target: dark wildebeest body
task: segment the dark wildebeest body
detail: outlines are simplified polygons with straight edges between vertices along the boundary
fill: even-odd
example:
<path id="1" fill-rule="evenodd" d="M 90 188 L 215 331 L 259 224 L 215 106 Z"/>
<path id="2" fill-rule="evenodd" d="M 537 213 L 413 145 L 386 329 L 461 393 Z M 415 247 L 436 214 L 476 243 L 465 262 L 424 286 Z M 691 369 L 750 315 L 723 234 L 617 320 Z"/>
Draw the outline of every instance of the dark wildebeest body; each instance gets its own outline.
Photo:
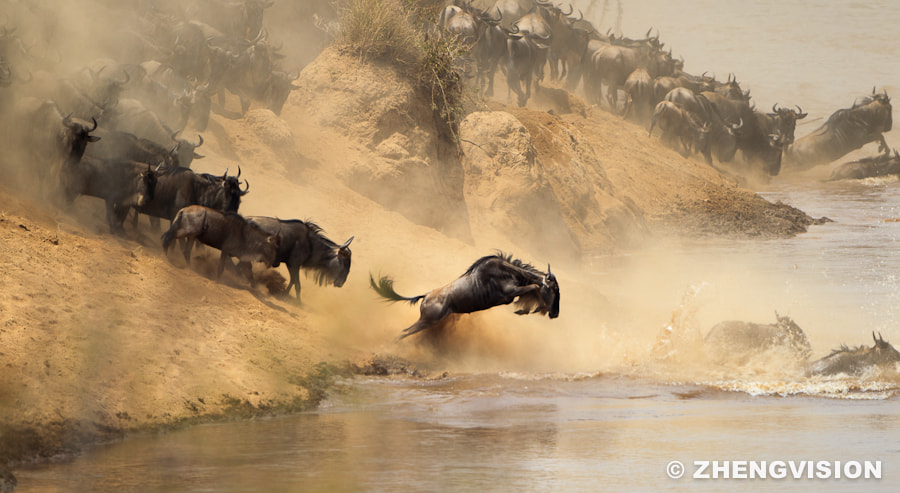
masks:
<path id="1" fill-rule="evenodd" d="M 881 369 L 896 369 L 896 365 L 900 360 L 900 353 L 881 337 L 876 337 L 873 331 L 873 338 L 876 344 L 872 347 L 860 346 L 852 349 L 844 346 L 828 355 L 810 364 L 806 371 L 810 375 L 832 376 L 838 374 L 857 376 L 874 367 Z"/>
<path id="2" fill-rule="evenodd" d="M 173 220 L 180 210 L 191 205 L 200 205 L 221 211 L 234 213 L 238 212 L 241 196 L 246 194 L 248 190 L 240 190 L 238 177 L 227 177 L 227 170 L 222 177 L 206 174 L 198 174 L 187 168 L 177 167 L 165 169 L 160 173 L 154 199 L 136 208 L 139 213 L 147 214 L 153 218 Z"/>
<path id="3" fill-rule="evenodd" d="M 560 296 L 558 282 L 548 267 L 548 272 L 544 273 L 529 265 L 511 257 L 500 254 L 483 257 L 472 264 L 463 275 L 449 284 L 415 297 L 403 297 L 393 290 L 393 280 L 388 277 L 381 277 L 378 283 L 370 276 L 370 284 L 378 294 L 390 301 L 408 301 L 413 304 L 421 300 L 420 319 L 401 333 L 401 339 L 431 327 L 449 315 L 455 313 L 470 313 L 515 302 L 518 307 L 517 314 L 539 313 L 546 314 L 551 318 L 558 318 Z"/>
<path id="4" fill-rule="evenodd" d="M 282 262 L 286 264 L 290 276 L 290 280 L 285 292 L 289 294 L 291 287 L 295 287 L 296 297 L 300 301 L 299 268 L 314 270 L 314 280 L 321 285 L 331 281 L 335 287 L 341 287 L 346 281 L 351 265 L 351 251 L 348 247 L 354 237 L 349 238 L 343 245 L 338 245 L 323 235 L 322 229 L 312 222 L 296 220 L 283 220 L 271 217 L 254 216 L 245 218 L 271 235 L 277 235 L 281 238 L 277 255 L 272 267 L 276 267 Z"/>
<path id="5" fill-rule="evenodd" d="M 882 133 L 892 130 L 892 106 L 886 93 L 878 94 L 873 94 L 851 108 L 838 110 L 829 117 L 826 123 L 808 135 L 798 139 L 785 151 L 785 168 L 796 172 L 809 169 L 817 165 L 829 163 L 870 142 L 878 141 L 881 153 L 890 151 Z"/>
<path id="6" fill-rule="evenodd" d="M 705 127 L 694 113 L 683 108 L 680 104 L 669 101 L 660 101 L 656 106 L 652 116 L 648 133 L 648 137 L 652 136 L 653 129 L 658 125 L 662 132 L 662 140 L 668 146 L 678 151 L 686 157 L 692 149 L 704 150 L 708 146 L 708 126 Z M 680 142 L 681 149 L 676 148 Z"/>
<path id="7" fill-rule="evenodd" d="M 86 151 L 89 156 L 101 159 L 118 159 L 148 163 L 154 166 L 161 164 L 168 167 L 178 166 L 177 156 L 173 152 L 154 142 L 147 139 L 140 138 L 130 133 L 100 129 L 94 134 L 101 140 Z"/>
<path id="8" fill-rule="evenodd" d="M 243 263 L 248 266 L 255 261 L 263 262 L 267 267 L 275 262 L 280 239 L 277 235 L 271 235 L 264 231 L 257 225 L 252 223 L 235 213 L 226 213 L 200 205 L 192 205 L 179 211 L 175 217 L 169 230 L 162 235 L 162 245 L 166 254 L 174 239 L 188 238 L 182 250 L 186 261 L 189 266 L 194 241 L 198 241 L 213 248 L 220 250 L 220 260 L 217 271 L 217 277 L 221 277 L 226 261 L 235 256 Z M 247 275 L 251 285 L 255 284 L 251 274 L 248 270 Z"/>
<path id="9" fill-rule="evenodd" d="M 705 344 L 710 353 L 716 360 L 733 362 L 737 364 L 746 364 L 751 358 L 773 350 L 786 350 L 799 360 L 804 361 L 808 359 L 812 353 L 811 346 L 806 335 L 798 325 L 788 317 L 781 317 L 776 313 L 777 322 L 773 324 L 763 324 L 739 321 L 727 321 L 719 323 L 712 328 L 705 338 Z"/>
<path id="10" fill-rule="evenodd" d="M 23 119 L 19 126 L 12 128 L 17 133 L 14 138 L 19 139 L 22 146 L 28 151 L 32 164 L 30 168 L 40 187 L 48 187 L 55 190 L 62 169 L 77 164 L 81 161 L 89 143 L 99 142 L 99 137 L 90 134 L 97 129 L 97 122 L 94 118 L 90 127 L 85 121 L 67 116 L 63 117 L 55 101 L 41 101 L 34 98 L 22 98 L 14 112 Z"/>
<path id="11" fill-rule="evenodd" d="M 103 199 L 106 204 L 106 213 L 111 233 L 120 235 L 123 230 L 122 226 L 129 210 L 133 207 L 141 206 L 153 199 L 158 176 L 148 164 L 134 161 L 106 160 L 87 157 L 76 164 L 62 168 L 62 176 L 66 199 L 71 202 L 80 195 L 87 195 Z"/>
<path id="12" fill-rule="evenodd" d="M 858 179 L 891 175 L 900 175 L 900 154 L 895 149 L 893 155 L 886 153 L 873 157 L 869 157 L 843 164 L 832 171 L 829 180 Z"/>

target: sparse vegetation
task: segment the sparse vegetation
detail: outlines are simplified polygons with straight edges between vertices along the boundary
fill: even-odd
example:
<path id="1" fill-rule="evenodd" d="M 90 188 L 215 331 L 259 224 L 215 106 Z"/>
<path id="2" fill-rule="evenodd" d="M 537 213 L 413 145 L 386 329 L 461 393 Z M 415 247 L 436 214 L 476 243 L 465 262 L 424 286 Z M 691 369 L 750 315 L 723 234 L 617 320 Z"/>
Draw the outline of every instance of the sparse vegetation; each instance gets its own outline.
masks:
<path id="1" fill-rule="evenodd" d="M 436 122 L 442 136 L 456 143 L 459 123 L 465 115 L 463 78 L 459 67 L 461 59 L 469 48 L 454 37 L 429 32 L 420 28 L 422 24 L 434 24 L 435 13 L 433 5 L 413 0 L 346 0 L 346 6 L 340 9 L 341 35 L 340 43 L 345 47 L 357 51 L 364 60 L 382 60 L 393 64 L 404 70 L 430 99 Z"/>

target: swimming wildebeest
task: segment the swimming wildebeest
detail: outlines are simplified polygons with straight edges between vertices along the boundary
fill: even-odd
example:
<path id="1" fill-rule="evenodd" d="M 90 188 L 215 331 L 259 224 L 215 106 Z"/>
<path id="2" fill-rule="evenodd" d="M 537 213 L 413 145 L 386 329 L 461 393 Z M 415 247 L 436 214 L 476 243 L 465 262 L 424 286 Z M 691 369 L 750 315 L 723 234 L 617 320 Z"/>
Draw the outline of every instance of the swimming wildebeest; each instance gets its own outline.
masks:
<path id="1" fill-rule="evenodd" d="M 166 254 L 173 241 L 179 238 L 187 238 L 183 251 L 186 262 L 190 266 L 190 257 L 194 242 L 197 241 L 221 251 L 220 259 L 217 271 L 217 278 L 221 277 L 226 261 L 235 256 L 248 268 L 253 261 L 263 262 L 267 266 L 272 265 L 275 261 L 281 237 L 264 232 L 259 226 L 248 221 L 237 213 L 227 213 L 199 205 L 193 205 L 181 209 L 176 215 L 169 230 L 162 235 L 162 245 Z M 248 269 L 246 273 L 251 284 L 255 284 L 251 274 Z"/>
<path id="2" fill-rule="evenodd" d="M 874 346 L 870 347 L 862 345 L 852 349 L 846 346 L 842 346 L 828 355 L 810 364 L 807 370 L 808 375 L 816 375 L 829 376 L 838 374 L 859 375 L 865 372 L 869 367 L 892 367 L 900 361 L 900 353 L 889 343 L 883 339 L 880 335 L 876 337 L 873 331 Z"/>
<path id="3" fill-rule="evenodd" d="M 432 290 L 425 294 L 412 297 L 404 297 L 394 291 L 392 278 L 382 276 L 377 283 L 370 275 L 371 286 L 379 295 L 390 301 L 409 301 L 412 305 L 421 300 L 420 319 L 402 332 L 398 340 L 434 326 L 438 322 L 453 313 L 470 313 L 515 302 L 518 309 L 516 313 L 522 315 L 533 313 L 547 314 L 551 318 L 558 318 L 560 296 L 558 283 L 549 266 L 546 274 L 530 265 L 499 253 L 483 257 L 472 264 L 462 276 L 445 286 Z"/>
<path id="4" fill-rule="evenodd" d="M 891 175 L 900 175 L 900 153 L 895 149 L 893 155 L 889 153 L 885 153 L 842 164 L 832 171 L 828 181 L 850 179 L 860 179 Z"/>
<path id="5" fill-rule="evenodd" d="M 754 356 L 773 350 L 779 349 L 786 350 L 791 354 L 795 355 L 798 360 L 806 361 L 812 354 L 811 346 L 805 333 L 791 318 L 779 316 L 776 311 L 776 324 L 763 324 L 739 321 L 727 321 L 716 324 L 705 337 L 704 341 L 709 351 L 716 359 L 721 361 L 725 360 L 734 362 L 738 364 L 745 364 Z"/>
<path id="6" fill-rule="evenodd" d="M 277 267 L 282 262 L 286 263 L 290 277 L 290 281 L 284 293 L 289 294 L 291 287 L 295 287 L 296 297 L 300 301 L 299 268 L 314 270 L 314 280 L 321 285 L 331 281 L 335 287 L 341 287 L 346 281 L 351 265 L 351 251 L 348 247 L 354 237 L 349 238 L 343 245 L 338 245 L 326 237 L 319 226 L 309 221 L 291 220 L 283 220 L 270 217 L 255 216 L 245 218 L 271 235 L 277 235 L 281 238 L 277 255 L 272 267 Z"/>

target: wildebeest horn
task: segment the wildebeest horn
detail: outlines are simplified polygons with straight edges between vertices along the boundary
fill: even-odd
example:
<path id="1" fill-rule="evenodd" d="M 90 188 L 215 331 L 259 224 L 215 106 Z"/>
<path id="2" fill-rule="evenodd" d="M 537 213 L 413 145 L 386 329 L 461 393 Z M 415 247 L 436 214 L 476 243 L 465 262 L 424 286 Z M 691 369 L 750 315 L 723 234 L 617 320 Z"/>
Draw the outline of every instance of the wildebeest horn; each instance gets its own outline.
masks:
<path id="1" fill-rule="evenodd" d="M 195 149 L 196 148 L 202 146 L 204 142 L 202 136 L 203 135 L 198 134 L 199 142 L 200 143 L 194 144 Z"/>
<path id="2" fill-rule="evenodd" d="M 245 187 L 244 190 L 241 191 L 241 195 L 244 195 L 248 193 L 249 189 L 249 182 L 248 180 L 244 180 Z"/>
<path id="3" fill-rule="evenodd" d="M 67 127 L 72 127 L 71 118 L 72 113 L 70 111 L 70 113 L 66 115 L 63 119 L 62 124 Z"/>
<path id="4" fill-rule="evenodd" d="M 777 103 L 773 104 L 772 112 L 775 113 L 777 113 L 778 112 L 777 107 Z"/>
<path id="5" fill-rule="evenodd" d="M 552 274 L 550 265 L 548 262 L 548 272 L 547 270 L 548 276 Z"/>
<path id="6" fill-rule="evenodd" d="M 224 181 L 227 177 L 227 174 L 229 169 L 227 166 L 226 169 L 223 175 L 223 179 Z"/>
<path id="7" fill-rule="evenodd" d="M 95 118 L 92 115 L 91 119 L 93 123 L 93 127 L 89 129 L 88 128 L 88 132 L 91 132 L 97 129 L 98 124 Z"/>
<path id="8" fill-rule="evenodd" d="M 574 12 L 574 8 L 572 4 L 570 3 L 569 2 L 570 11 L 567 13 L 563 13 L 561 8 L 560 11 L 564 16 L 568 16 L 572 14 Z"/>
<path id="9" fill-rule="evenodd" d="M 239 165 L 238 171 L 237 178 L 239 178 L 241 174 L 241 169 Z"/>
<path id="10" fill-rule="evenodd" d="M 803 113 L 802 108 L 797 105 L 797 117 L 795 118 L 800 119 L 805 118 L 807 115 L 807 113 Z"/>
<path id="11" fill-rule="evenodd" d="M 872 333 L 873 339 L 876 344 L 878 343 L 878 338 L 876 336 L 874 330 Z"/>
<path id="12" fill-rule="evenodd" d="M 351 236 L 346 242 L 339 247 L 340 249 L 344 249 L 348 247 L 355 237 L 356 236 Z"/>

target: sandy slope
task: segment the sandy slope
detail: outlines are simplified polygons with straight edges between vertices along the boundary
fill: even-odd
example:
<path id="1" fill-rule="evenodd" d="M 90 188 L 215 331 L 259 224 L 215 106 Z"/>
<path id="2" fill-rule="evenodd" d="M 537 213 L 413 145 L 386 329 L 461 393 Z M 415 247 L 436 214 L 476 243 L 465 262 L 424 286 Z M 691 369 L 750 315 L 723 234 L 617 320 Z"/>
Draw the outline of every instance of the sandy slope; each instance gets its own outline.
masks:
<path id="1" fill-rule="evenodd" d="M 575 246 L 565 255 L 542 254 L 524 232 L 519 238 L 491 229 L 471 202 L 459 221 L 466 227 L 442 233 L 406 212 L 396 212 L 348 177 L 348 165 L 362 167 L 388 159 L 384 146 L 370 145 L 352 131 L 358 117 L 323 122 L 296 92 L 279 118 L 258 108 L 239 121 L 215 117 L 205 135 L 204 158 L 193 165 L 198 171 L 237 173 L 251 182 L 242 213 L 315 220 L 338 243 L 353 235 L 353 266 L 348 283 L 341 289 L 317 286 L 304 278 L 303 305 L 272 295 L 266 287 L 253 288 L 228 272 L 221 282 L 211 279 L 215 256 L 210 250 L 193 268 L 185 268 L 179 253 L 164 258 L 156 234 L 142 220 L 140 233 L 129 228 L 125 239 L 108 235 L 98 200 L 81 197 L 70 212 L 42 205 L 19 190 L 0 188 L 0 387 L 0 458 L 20 459 L 74 450 L 90 441 L 135 430 L 266 412 L 289 412 L 315 405 L 327 375 L 320 362 L 365 364 L 375 354 L 401 356 L 439 373 L 461 353 L 475 364 L 474 368 L 563 368 L 562 361 L 590 366 L 617 350 L 583 322 L 610 310 L 603 293 L 592 292 L 582 270 L 579 253 L 631 249 L 659 234 L 792 235 L 803 230 L 810 219 L 793 208 L 772 205 L 695 160 L 682 158 L 646 136 L 645 129 L 572 100 L 573 113 L 509 108 L 494 102 L 486 109 L 509 112 L 528 129 L 542 174 Z M 459 275 L 472 261 L 498 247 L 539 265 L 552 261 L 566 298 L 561 317 L 552 330 L 584 335 L 577 348 L 566 345 L 577 337 L 547 339 L 548 320 L 535 317 L 517 318 L 505 308 L 461 319 L 458 330 L 442 341 L 443 358 L 414 343 L 395 345 L 391 339 L 417 317 L 417 309 L 380 303 L 368 288 L 368 273 L 393 275 L 402 294 L 420 294 Z M 329 70 L 371 80 L 365 65 L 329 54 Z M 256 272 L 276 293 L 284 286 L 284 266 L 278 271 Z M 386 186 L 409 187 L 402 177 L 382 182 Z M 396 91 L 388 79 L 371 93 Z M 324 101 L 316 110 L 347 101 Z"/>

